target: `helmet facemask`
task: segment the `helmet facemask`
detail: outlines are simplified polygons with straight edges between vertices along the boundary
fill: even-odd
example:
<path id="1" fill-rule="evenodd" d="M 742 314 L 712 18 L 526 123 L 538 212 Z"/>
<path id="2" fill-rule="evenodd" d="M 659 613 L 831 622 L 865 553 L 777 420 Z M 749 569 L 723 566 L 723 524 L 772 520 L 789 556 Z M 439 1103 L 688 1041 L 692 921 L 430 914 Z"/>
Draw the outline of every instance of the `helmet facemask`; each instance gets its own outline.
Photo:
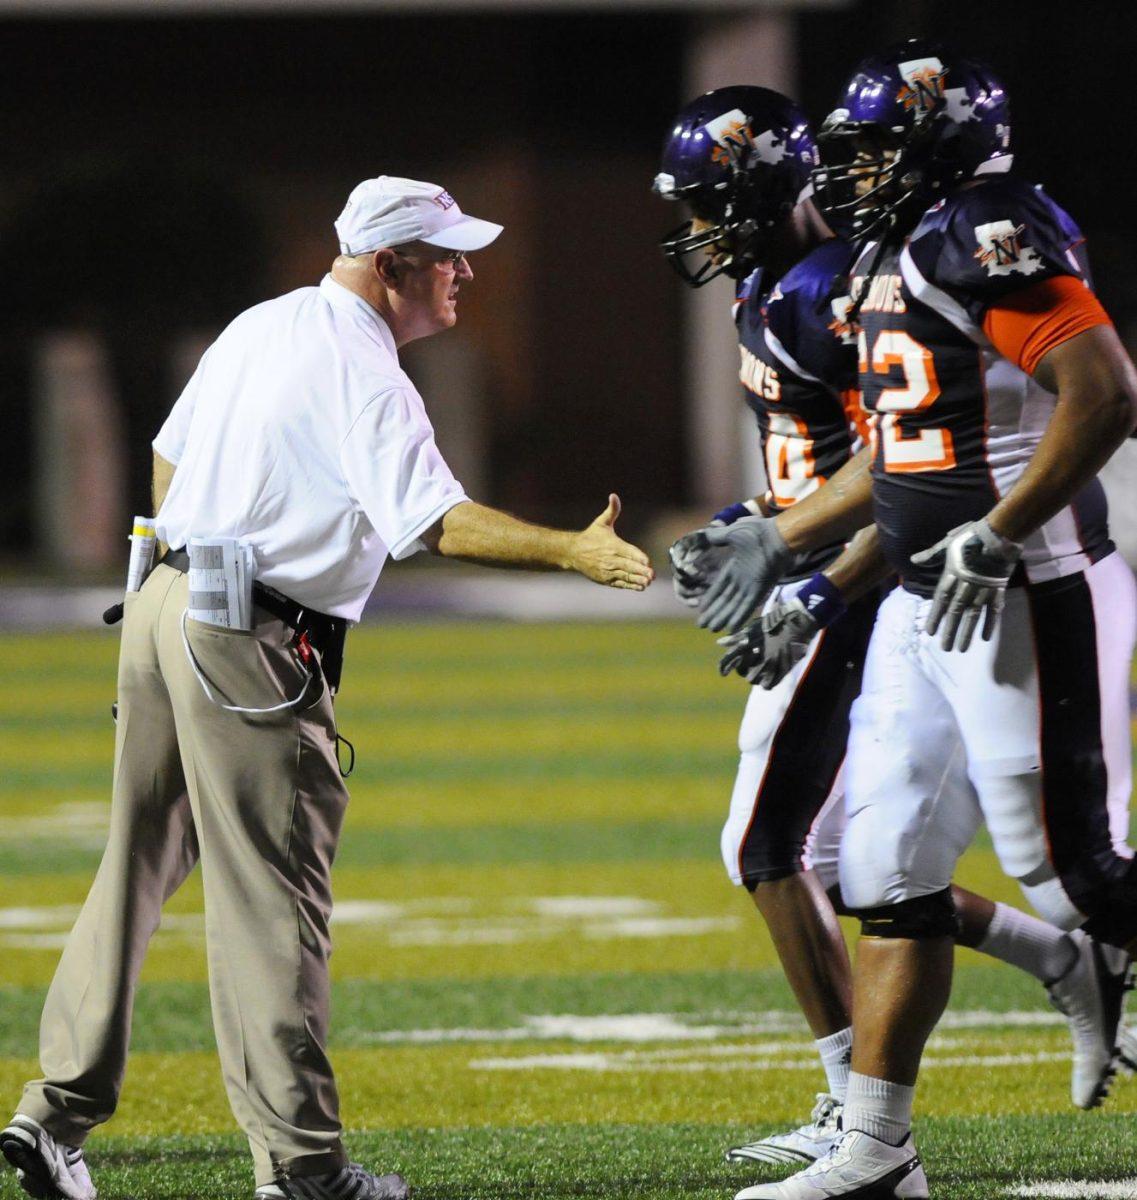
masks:
<path id="1" fill-rule="evenodd" d="M 759 265 L 769 231 L 783 219 L 792 206 L 784 205 L 763 223 L 748 213 L 757 206 L 753 201 L 763 195 L 763 186 L 756 178 L 762 171 L 743 167 L 739 154 L 732 151 L 732 174 L 728 181 L 715 185 L 694 184 L 676 189 L 672 176 L 658 174 L 652 188 L 661 198 L 686 201 L 693 215 L 667 234 L 660 244 L 663 255 L 683 280 L 692 287 L 700 287 L 723 274 L 735 280 L 744 279 Z M 701 258 L 694 267 L 687 259 L 697 253 Z M 718 253 L 707 253 L 715 246 Z"/>
<path id="2" fill-rule="evenodd" d="M 986 66 L 934 43 L 912 40 L 861 62 L 843 93 L 841 104 L 823 124 L 818 140 L 823 165 L 812 174 L 821 210 L 840 231 L 862 239 L 884 231 L 891 235 L 907 234 L 933 202 L 961 183 L 982 174 L 1007 170 L 1011 166 L 1009 108 L 1004 88 Z"/>
<path id="3" fill-rule="evenodd" d="M 693 216 L 669 232 L 660 243 L 663 255 L 685 283 L 697 288 L 724 274 L 736 280 L 744 278 L 754 270 L 760 256 L 762 240 L 758 223 L 750 218 L 734 218 L 729 204 L 718 220 L 703 216 L 696 203 L 692 203 Z M 689 261 L 691 254 L 700 256 L 694 263 Z"/>
<path id="4" fill-rule="evenodd" d="M 879 123 L 849 120 L 845 110 L 838 110 L 829 117 L 818 134 L 822 165 L 812 172 L 815 197 L 822 212 L 833 227 L 853 237 L 865 239 L 887 228 L 900 230 L 915 222 L 937 188 L 925 169 L 926 150 L 932 138 L 931 121 L 920 121 L 904 138 Z"/>
<path id="5" fill-rule="evenodd" d="M 749 276 L 770 252 L 771 233 L 782 224 L 809 187 L 809 171 L 817 162 L 813 134 L 803 113 L 785 96 L 761 87 L 741 86 L 717 89 L 693 100 L 680 111 L 665 141 L 660 170 L 652 189 L 662 199 L 684 202 L 691 218 L 668 233 L 661 243 L 661 251 L 685 283 L 698 288 L 723 274 L 739 282 Z"/>

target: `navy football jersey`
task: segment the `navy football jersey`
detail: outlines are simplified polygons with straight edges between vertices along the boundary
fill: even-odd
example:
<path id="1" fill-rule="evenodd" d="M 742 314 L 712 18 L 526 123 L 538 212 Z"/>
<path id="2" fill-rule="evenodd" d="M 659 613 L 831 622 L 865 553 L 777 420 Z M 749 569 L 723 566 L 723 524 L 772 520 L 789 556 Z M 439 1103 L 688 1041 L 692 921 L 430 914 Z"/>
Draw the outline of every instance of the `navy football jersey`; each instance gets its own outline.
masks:
<path id="1" fill-rule="evenodd" d="M 890 247 L 878 264 L 860 312 L 860 378 L 864 406 L 873 413 L 874 514 L 886 556 L 909 590 L 930 596 L 939 577 L 939 567 L 914 567 L 910 555 L 934 544 L 953 527 L 984 517 L 1021 476 L 1048 424 L 1056 399 L 1015 363 L 1000 354 L 983 329 L 988 312 L 1013 294 L 1061 275 L 1089 284 L 1081 234 L 1071 218 L 1040 189 L 1007 175 L 989 177 L 957 191 L 928 210 L 903 247 Z M 1103 490 L 1095 480 L 1074 501 L 1027 540 L 1022 558 L 1027 580 L 1040 581 L 1080 571 L 1110 551 Z M 853 268 L 852 294 L 858 295 L 878 248 L 870 243 Z"/>
<path id="2" fill-rule="evenodd" d="M 854 253 L 848 243 L 832 239 L 816 247 L 774 284 L 760 268 L 742 283 L 734 310 L 741 358 L 740 375 L 747 403 L 756 415 L 764 454 L 768 487 L 766 499 L 771 511 L 780 511 L 807 497 L 847 461 L 859 437 L 848 409 L 856 396 L 857 370 L 855 337 L 847 324 L 848 275 Z M 832 560 L 843 546 L 839 542 L 797 559 L 787 579 L 805 578 Z"/>

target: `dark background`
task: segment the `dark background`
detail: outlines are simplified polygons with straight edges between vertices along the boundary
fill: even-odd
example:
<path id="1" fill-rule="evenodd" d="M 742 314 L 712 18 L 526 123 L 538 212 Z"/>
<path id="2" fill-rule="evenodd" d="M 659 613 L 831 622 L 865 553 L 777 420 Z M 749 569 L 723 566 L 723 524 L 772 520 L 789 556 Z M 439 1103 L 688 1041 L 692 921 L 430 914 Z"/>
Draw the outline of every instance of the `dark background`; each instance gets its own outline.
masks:
<path id="1" fill-rule="evenodd" d="M 473 263 L 479 278 L 464 298 L 460 327 L 485 350 L 489 500 L 536 518 L 565 521 L 591 516 L 595 498 L 614 487 L 640 517 L 689 499 L 681 432 L 681 290 L 654 246 L 674 217 L 649 194 L 663 131 L 682 102 L 685 47 L 710 17 L 678 13 L 576 14 L 0 21 L 0 408 L 5 436 L 0 441 L 0 551 L 32 551 L 31 483 L 35 460 L 31 376 L 35 339 L 51 330 L 94 330 L 105 341 L 129 445 L 130 512 L 148 508 L 149 442 L 184 381 L 170 354 L 177 337 L 209 336 L 250 303 L 318 280 L 336 251 L 331 223 L 357 180 L 383 172 L 433 180 L 452 189 L 466 210 L 506 223 L 506 235 Z M 795 17 L 798 97 L 819 120 L 859 57 L 914 32 L 944 36 L 994 65 L 1010 89 L 1018 167 L 1072 212 L 1087 234 L 1100 293 L 1124 333 L 1137 323 L 1137 256 L 1130 219 L 1137 181 L 1132 90 L 1137 4 L 864 0 L 844 10 L 802 13 Z"/>

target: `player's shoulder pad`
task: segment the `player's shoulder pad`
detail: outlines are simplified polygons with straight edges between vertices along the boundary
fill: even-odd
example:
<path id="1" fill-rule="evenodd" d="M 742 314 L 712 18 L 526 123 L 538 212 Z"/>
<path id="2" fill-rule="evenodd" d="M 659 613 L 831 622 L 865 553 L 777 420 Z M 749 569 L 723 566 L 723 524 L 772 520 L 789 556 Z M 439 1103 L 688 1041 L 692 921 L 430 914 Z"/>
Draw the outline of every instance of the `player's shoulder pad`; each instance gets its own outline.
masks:
<path id="1" fill-rule="evenodd" d="M 839 238 L 831 238 L 815 247 L 786 272 L 779 281 L 779 289 L 784 297 L 794 302 L 815 305 L 829 296 L 833 289 L 835 281 L 839 283 L 847 280 L 855 255 L 855 248 L 851 243 Z"/>
<path id="2" fill-rule="evenodd" d="M 909 240 L 909 251 L 917 268 L 926 279 L 942 288 L 980 298 L 1006 294 L 1059 275 L 1081 275 L 1081 267 L 1070 251 L 1083 240 L 1079 229 L 1070 216 L 1041 189 L 1011 174 L 983 177 L 971 186 L 961 188 L 927 211 Z"/>
<path id="3" fill-rule="evenodd" d="M 849 275 L 855 256 L 855 249 L 849 242 L 835 238 L 824 242 L 809 252 L 780 279 L 766 305 L 767 328 L 779 344 L 808 373 L 838 392 L 852 386 L 855 379 L 855 354 L 849 353 L 856 339 L 846 319 L 849 305 L 848 287 Z"/>

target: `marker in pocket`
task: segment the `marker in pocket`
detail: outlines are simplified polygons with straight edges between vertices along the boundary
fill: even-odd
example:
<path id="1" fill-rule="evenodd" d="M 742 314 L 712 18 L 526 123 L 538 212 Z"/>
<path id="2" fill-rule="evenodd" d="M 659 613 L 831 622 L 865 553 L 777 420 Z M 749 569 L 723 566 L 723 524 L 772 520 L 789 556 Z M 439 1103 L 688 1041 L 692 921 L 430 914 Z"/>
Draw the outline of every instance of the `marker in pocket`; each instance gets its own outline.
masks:
<path id="1" fill-rule="evenodd" d="M 129 593 L 139 591 L 152 569 L 156 542 L 156 531 L 153 517 L 134 516 L 130 538 L 131 547 L 125 591 Z"/>

